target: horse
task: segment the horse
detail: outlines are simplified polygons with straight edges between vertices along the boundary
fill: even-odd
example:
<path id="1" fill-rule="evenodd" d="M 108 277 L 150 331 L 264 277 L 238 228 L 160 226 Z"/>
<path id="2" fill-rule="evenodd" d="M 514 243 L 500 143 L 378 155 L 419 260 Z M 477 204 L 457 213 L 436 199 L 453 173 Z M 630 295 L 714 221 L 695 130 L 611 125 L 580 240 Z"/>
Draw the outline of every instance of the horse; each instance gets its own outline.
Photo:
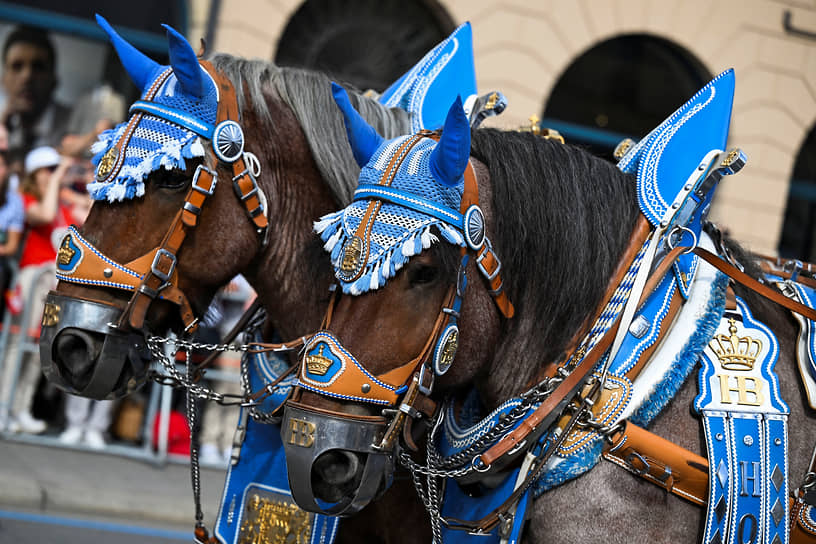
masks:
<path id="1" fill-rule="evenodd" d="M 340 89 L 334 89 L 362 169 L 353 204 L 314 223 L 331 254 L 339 286 L 320 331 L 312 336 L 303 355 L 297 390 L 287 403 L 283 427 L 294 430 L 285 445 L 293 497 L 304 508 L 319 512 L 352 512 L 363 507 L 387 486 L 397 462 L 412 469 L 416 487 L 434 523 L 434 542 L 463 541 L 471 534 L 479 542 L 565 543 L 578 541 L 629 542 L 690 542 L 702 539 L 705 497 L 694 503 L 652 483 L 682 480 L 693 465 L 712 486 L 717 465 L 705 466 L 706 443 L 690 413 L 697 391 L 689 372 L 716 330 L 710 323 L 686 333 L 695 349 L 671 377 L 677 394 L 653 391 L 655 406 L 628 416 L 691 453 L 685 473 L 657 472 L 650 482 L 625 474 L 619 466 L 599 460 L 603 446 L 621 431 L 619 422 L 586 416 L 593 405 L 609 404 L 617 387 L 603 381 L 603 353 L 617 346 L 606 333 L 597 344 L 586 344 L 621 278 L 631 278 L 629 264 L 649 254 L 647 240 L 660 227 L 651 225 L 640 205 L 636 176 L 573 146 L 522 132 L 470 129 L 462 121 L 461 103 L 453 104 L 443 131 L 385 140 L 373 136 Z M 780 354 L 775 366 L 783 399 L 790 405 L 788 455 L 791 482 L 807 473 L 816 429 L 816 412 L 809 407 L 796 364 L 797 333 L 790 312 L 738 284 L 728 287 L 727 276 L 709 272 L 711 288 L 695 319 L 725 311 L 728 288 L 748 304 L 754 317 L 777 333 Z M 702 220 L 711 194 L 693 213 L 702 230 L 691 237 L 680 228 L 672 239 L 653 255 L 653 264 L 666 257 L 665 273 L 676 256 L 708 239 L 752 278 L 764 278 L 758 258 Z M 566 469 L 557 482 L 523 479 L 525 467 L 540 466 L 545 479 L 558 466 L 552 452 L 580 442 L 588 431 L 597 433 L 587 452 L 588 470 Z M 496 510 L 475 524 L 459 513 L 457 504 L 502 488 L 509 479 L 506 501 L 521 508 Z M 529 412 L 513 413 L 527 403 L 558 408 L 534 422 Z M 594 380 L 570 382 L 584 363 L 595 370 Z M 669 119 L 687 121 L 702 108 L 688 107 Z M 425 436 L 425 465 L 416 460 L 419 436 Z M 726 96 L 728 75 L 717 81 L 717 101 Z M 491 436 L 477 425 L 499 427 L 506 421 L 514 424 Z M 655 464 L 644 463 L 628 467 L 631 472 L 648 474 Z M 739 531 L 752 541 L 758 534 L 741 520 Z M 573 387 L 559 404 L 553 398 L 564 383 Z M 442 459 L 445 447 L 461 456 L 456 464 Z M 731 164 L 736 153 L 715 155 L 721 165 Z M 695 161 L 690 169 L 678 169 L 683 191 L 688 172 L 698 168 Z M 714 99 L 713 88 L 705 88 L 694 100 Z M 603 403 L 581 400 L 603 390 Z M 681 281 L 668 271 L 661 283 Z M 625 320 L 627 311 L 620 302 L 616 316 Z M 468 423 L 481 434 L 465 435 Z M 543 420 L 543 434 L 531 434 Z M 478 391 L 476 404 L 465 392 Z M 507 446 L 490 458 L 496 446 Z M 502 454 L 510 458 L 502 470 Z"/>
<path id="2" fill-rule="evenodd" d="M 234 92 L 233 110 L 227 112 L 228 120 L 241 121 L 237 131 L 226 122 L 220 149 L 195 151 L 207 137 L 199 135 L 174 149 L 155 128 L 140 134 L 137 125 L 129 145 L 141 149 L 129 155 L 127 144 L 116 146 L 123 132 L 133 127 L 124 125 L 99 137 L 97 182 L 89 187 L 96 199 L 82 228 L 74 230 L 64 239 L 60 251 L 57 286 L 45 303 L 41 356 L 46 376 L 68 392 L 97 398 L 119 398 L 141 386 L 148 378 L 144 336 L 194 328 L 216 291 L 237 274 L 243 274 L 257 293 L 266 317 L 262 337 L 296 339 L 318 327 L 330 295 L 331 267 L 313 233 L 311 221 L 350 200 L 359 168 L 348 145 L 343 121 L 329 91 L 329 77 L 309 69 L 283 68 L 268 62 L 215 53 L 203 66 L 186 40 L 168 27 L 171 67 L 160 66 L 124 41 L 99 17 L 130 76 L 145 94 L 130 112 L 143 119 L 162 114 L 160 107 L 175 114 L 174 121 L 187 129 L 197 130 L 184 112 L 213 115 Z M 337 541 L 398 541 L 399 527 L 381 529 L 372 520 L 384 515 L 381 504 L 343 524 Z M 411 131 L 408 112 L 387 108 L 355 91 L 352 100 L 380 132 L 394 136 Z M 139 292 L 151 292 L 141 279 L 159 274 L 161 295 L 154 291 L 140 319 L 131 319 L 134 312 L 124 310 Z M 126 162 L 140 152 L 154 162 L 142 172 L 144 179 L 128 179 L 123 185 L 112 181 L 116 168 L 136 167 Z M 176 227 L 187 233 L 172 256 L 162 238 Z M 179 217 L 193 210 L 195 228 L 179 227 Z M 398 500 L 406 515 L 422 516 L 421 507 L 409 508 Z M 206 207 L 189 196 L 206 196 Z M 210 184 L 203 179 L 216 177 L 222 181 Z M 205 95 L 183 104 L 182 98 Z"/>

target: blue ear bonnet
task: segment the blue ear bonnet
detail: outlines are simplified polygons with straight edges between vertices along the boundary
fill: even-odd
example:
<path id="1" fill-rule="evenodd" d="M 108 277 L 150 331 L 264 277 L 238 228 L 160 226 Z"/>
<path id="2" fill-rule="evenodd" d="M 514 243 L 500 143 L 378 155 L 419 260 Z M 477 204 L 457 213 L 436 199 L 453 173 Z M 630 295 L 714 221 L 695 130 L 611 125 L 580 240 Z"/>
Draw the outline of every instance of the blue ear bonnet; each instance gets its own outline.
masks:
<path id="1" fill-rule="evenodd" d="M 175 31 L 167 26 L 170 54 L 174 66 L 164 66 L 149 60 L 121 38 L 101 17 L 97 16 L 98 22 L 108 34 L 123 64 L 136 84 L 142 87 L 142 99 L 130 107 L 130 120 L 102 133 L 91 149 L 95 154 L 92 161 L 97 169 L 97 179 L 87 187 L 89 192 L 95 200 L 121 201 L 144 195 L 144 180 L 157 169 L 186 169 L 185 159 L 204 157 L 205 150 L 200 137 L 211 139 L 216 120 L 219 97 L 217 88 L 210 75 L 200 66 L 190 45 Z M 120 139 L 130 137 L 117 154 L 115 147 Z M 111 171 L 108 166 L 113 160 L 116 165 Z M 200 71 L 201 76 L 196 78 L 195 70 Z M 163 117 L 152 115 L 151 110 Z M 142 117 L 133 124 L 137 115 Z"/>
<path id="2" fill-rule="evenodd" d="M 355 235 L 368 207 L 371 193 L 366 192 L 366 187 L 375 190 L 389 162 L 397 150 L 410 136 L 404 136 L 386 142 L 379 146 L 366 166 L 362 168 L 354 201 L 344 209 L 325 216 L 315 223 L 315 229 L 321 236 L 326 250 L 331 253 L 331 260 L 344 293 L 355 295 L 376 289 L 382 285 L 413 256 L 428 248 L 437 240 L 437 233 L 454 245 L 465 246 L 463 234 L 451 225 L 459 212 L 464 185 L 463 177 L 456 186 L 451 187 L 436 181 L 431 174 L 430 158 L 438 143 L 430 138 L 422 138 L 409 152 L 398 168 L 391 187 L 401 192 L 407 198 L 416 195 L 437 209 L 428 214 L 384 201 L 373 222 L 369 239 L 367 264 L 360 278 L 351 282 L 344 281 L 340 269 L 343 258 L 343 248 Z M 440 219 L 440 212 L 450 214 L 451 219 L 447 221 Z"/>

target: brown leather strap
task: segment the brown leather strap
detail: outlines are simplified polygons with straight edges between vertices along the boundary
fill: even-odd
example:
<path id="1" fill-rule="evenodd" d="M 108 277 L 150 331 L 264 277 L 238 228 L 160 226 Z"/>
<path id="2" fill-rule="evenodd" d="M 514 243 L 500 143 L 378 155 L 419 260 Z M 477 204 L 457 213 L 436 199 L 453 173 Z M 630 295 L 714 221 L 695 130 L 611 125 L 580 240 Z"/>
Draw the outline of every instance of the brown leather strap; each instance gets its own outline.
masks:
<path id="1" fill-rule="evenodd" d="M 783 269 L 776 268 L 767 261 L 764 260 L 759 262 L 761 269 L 766 273 L 775 275 L 787 280 L 794 278 L 794 273 Z M 810 277 L 799 274 L 796 274 L 794 281 L 809 287 L 816 289 L 816 280 Z M 808 273 L 814 265 L 807 263 Z M 801 271 L 805 271 L 804 266 Z"/>
<path id="2" fill-rule="evenodd" d="M 623 279 L 634 259 L 643 246 L 650 233 L 650 225 L 648 219 L 641 213 L 637 220 L 628 245 L 619 261 L 615 270 L 609 281 L 606 292 L 593 313 L 589 315 L 573 336 L 564 352 L 567 356 L 562 360 L 568 360 L 570 356 L 578 350 L 581 343 L 608 304 L 615 291 Z M 541 369 L 527 385 L 529 389 L 546 378 L 555 376 L 560 361 L 552 361 L 544 365 Z"/>
<path id="3" fill-rule="evenodd" d="M 615 435 L 613 443 L 602 453 L 604 458 L 684 499 L 701 506 L 706 504 L 708 483 L 708 460 L 630 422 L 626 422 L 620 431 Z"/>
<path id="4" fill-rule="evenodd" d="M 514 430 L 506 435 L 479 457 L 484 465 L 489 465 L 524 441 L 534 430 L 551 423 L 560 416 L 560 410 L 578 391 L 588 378 L 600 358 L 611 345 L 620 324 L 621 314 L 619 314 L 612 326 L 577 366 L 556 388 L 545 401 Z M 676 248 L 666 257 L 645 286 L 639 301 L 641 305 L 651 294 L 676 258 L 682 253 L 683 248 Z M 634 250 L 638 243 L 631 243 L 625 254 L 627 258 L 631 255 L 632 261 L 642 245 L 645 237 L 640 240 L 640 247 Z M 636 233 L 641 233 L 641 229 L 636 229 Z M 628 270 L 628 266 L 622 269 Z"/>
<path id="5" fill-rule="evenodd" d="M 268 228 L 268 220 L 263 211 L 263 205 L 261 201 L 260 192 L 255 179 L 250 174 L 242 155 L 233 163 L 233 185 L 237 195 L 242 202 L 250 218 L 258 229 L 263 230 Z M 219 102 L 218 106 L 216 124 L 226 120 L 240 121 L 240 115 L 235 89 L 231 81 L 225 76 L 216 70 L 209 61 L 199 61 L 213 78 L 219 89 Z"/>
<path id="6" fill-rule="evenodd" d="M 503 282 L 500 271 L 501 263 L 490 243 L 489 239 L 485 232 L 485 243 L 477 253 L 476 258 L 477 266 L 488 285 L 491 294 L 498 308 L 504 317 L 508 319 L 512 318 L 515 312 L 514 307 L 503 288 Z M 469 161 L 464 173 L 464 189 L 459 212 L 464 215 L 470 206 L 479 204 L 479 195 L 478 184 L 472 164 Z"/>
<path id="7" fill-rule="evenodd" d="M 759 282 L 716 255 L 700 247 L 695 247 L 694 253 L 716 268 L 744 286 L 772 301 L 788 309 L 796 312 L 813 321 L 816 321 L 816 310 L 791 299 Z"/>

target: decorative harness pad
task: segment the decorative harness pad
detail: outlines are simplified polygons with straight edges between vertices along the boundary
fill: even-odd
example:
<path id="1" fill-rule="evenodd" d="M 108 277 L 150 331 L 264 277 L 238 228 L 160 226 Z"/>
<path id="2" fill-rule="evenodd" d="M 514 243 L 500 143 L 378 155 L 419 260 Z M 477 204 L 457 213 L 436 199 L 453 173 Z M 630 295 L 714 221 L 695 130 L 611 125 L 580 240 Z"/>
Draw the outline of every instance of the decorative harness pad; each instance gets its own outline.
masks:
<path id="1" fill-rule="evenodd" d="M 411 123 L 411 132 L 416 133 L 423 129 L 436 130 L 443 125 L 449 104 L 457 95 L 465 98 L 466 112 L 471 113 L 467 106 L 475 101 L 477 90 L 473 49 L 472 30 L 469 22 L 465 22 L 443 41 L 426 54 L 419 62 L 384 91 L 378 100 L 387 107 L 399 107 L 412 113 Z"/>
<path id="2" fill-rule="evenodd" d="M 738 297 L 736 310 L 726 312 L 715 336 L 703 352 L 699 383 L 700 394 L 695 401 L 695 409 L 703 416 L 709 464 L 709 495 L 704 543 L 744 541 L 784 544 L 788 541 L 789 522 L 788 501 L 787 417 L 791 410 L 779 396 L 779 384 L 773 369 L 779 354 L 778 342 L 772 331 L 754 319 L 744 301 Z"/>

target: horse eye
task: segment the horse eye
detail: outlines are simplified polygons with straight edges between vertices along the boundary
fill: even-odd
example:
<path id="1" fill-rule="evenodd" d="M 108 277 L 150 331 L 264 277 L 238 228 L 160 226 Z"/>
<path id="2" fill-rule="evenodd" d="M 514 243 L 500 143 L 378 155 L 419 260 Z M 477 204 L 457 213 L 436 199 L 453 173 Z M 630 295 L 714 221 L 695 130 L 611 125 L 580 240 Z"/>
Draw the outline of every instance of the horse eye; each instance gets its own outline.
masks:
<path id="1" fill-rule="evenodd" d="M 177 190 L 186 187 L 190 180 L 183 170 L 169 170 L 161 169 L 153 174 L 153 178 L 150 180 L 158 187 L 173 190 Z"/>
<path id="2" fill-rule="evenodd" d="M 420 285 L 432 283 L 434 281 L 439 277 L 439 268 L 435 266 L 420 265 L 410 270 L 410 281 L 411 285 Z"/>

